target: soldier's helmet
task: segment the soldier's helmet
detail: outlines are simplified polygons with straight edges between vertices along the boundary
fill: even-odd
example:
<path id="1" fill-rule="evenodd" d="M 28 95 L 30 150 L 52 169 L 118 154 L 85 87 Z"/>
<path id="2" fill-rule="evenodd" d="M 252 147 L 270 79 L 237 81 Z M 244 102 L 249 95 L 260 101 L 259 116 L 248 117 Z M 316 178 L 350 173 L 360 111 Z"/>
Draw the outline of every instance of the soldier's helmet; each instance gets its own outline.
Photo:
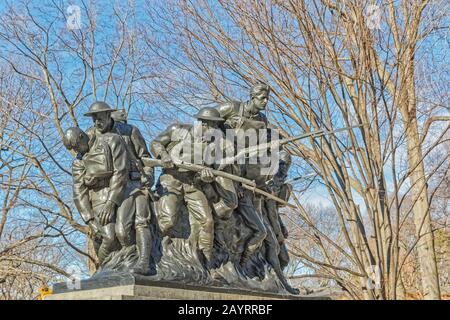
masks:
<path id="1" fill-rule="evenodd" d="M 114 121 L 121 122 L 126 122 L 127 120 L 127 113 L 124 109 L 120 109 L 112 112 L 111 116 Z"/>
<path id="2" fill-rule="evenodd" d="M 292 157 L 288 151 L 286 150 L 281 150 L 279 153 L 279 159 L 285 163 L 289 165 L 292 163 Z"/>
<path id="3" fill-rule="evenodd" d="M 111 112 L 115 111 L 105 102 L 101 101 L 95 101 L 90 107 L 88 112 L 83 115 L 87 116 L 91 116 L 96 113 L 107 112 Z"/>
<path id="4" fill-rule="evenodd" d="M 86 149 L 86 150 L 83 151 L 87 151 L 87 145 L 88 147 L 89 140 L 90 140 L 88 135 L 82 130 L 78 127 L 70 127 L 65 131 L 63 139 L 63 143 L 65 147 L 69 150 L 73 150 L 75 149 L 79 150 L 82 149 Z"/>
<path id="5" fill-rule="evenodd" d="M 224 120 L 220 115 L 219 111 L 217 109 L 210 107 L 205 107 L 201 109 L 200 109 L 198 113 L 195 116 L 197 119 L 202 120 L 221 121 L 225 121 Z"/>

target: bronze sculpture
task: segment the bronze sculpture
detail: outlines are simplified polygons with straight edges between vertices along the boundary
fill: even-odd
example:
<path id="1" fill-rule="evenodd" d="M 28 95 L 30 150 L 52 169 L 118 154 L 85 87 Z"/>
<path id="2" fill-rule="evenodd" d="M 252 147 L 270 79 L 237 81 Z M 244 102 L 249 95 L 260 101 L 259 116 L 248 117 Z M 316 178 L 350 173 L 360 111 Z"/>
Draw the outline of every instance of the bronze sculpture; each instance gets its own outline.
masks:
<path id="1" fill-rule="evenodd" d="M 216 180 L 212 172 L 207 168 L 203 169 L 199 174 L 182 168 L 174 168 L 173 161 L 180 161 L 191 162 L 194 151 L 194 143 L 192 133 L 193 128 L 189 126 L 171 125 L 152 142 L 152 153 L 166 163 L 160 178 L 160 183 L 164 191 L 160 199 L 159 225 L 163 233 L 167 235 L 176 222 L 181 201 L 185 202 L 189 213 L 189 217 L 193 220 L 192 225 L 198 225 L 198 236 L 192 235 L 196 240 L 199 249 L 205 260 L 205 265 L 209 266 L 212 259 L 214 235 L 214 223 L 212 209 L 205 194 L 204 188 L 208 188 L 212 193 L 212 188 L 209 184 L 215 182 L 215 185 L 225 185 L 225 189 L 232 189 L 222 193 L 222 197 L 213 206 L 216 213 L 220 216 L 229 215 L 235 207 L 237 201 L 234 196 L 234 185 L 223 178 Z M 209 108 L 204 108 L 197 113 L 196 118 L 201 121 L 204 131 L 218 128 L 217 123 L 223 120 L 215 109 Z M 177 150 L 176 146 L 187 142 L 187 150 Z M 215 192 L 219 191 L 224 189 L 216 186 Z M 200 143 L 200 147 L 203 151 L 204 146 Z M 229 193 L 232 199 L 226 198 Z"/>
<path id="2" fill-rule="evenodd" d="M 251 89 L 250 100 L 246 102 L 230 102 L 215 108 L 202 108 L 195 116 L 198 121 L 195 125 L 175 124 L 170 126 L 151 142 L 151 150 L 156 159 L 152 159 L 142 135 L 136 127 L 127 123 L 127 113 L 123 110 L 114 111 L 104 102 L 94 102 L 86 114 L 94 119 L 94 126 L 85 133 L 78 128 L 70 128 L 66 133 L 65 146 L 79 153 L 73 163 L 74 181 L 74 201 L 85 222 L 89 225 L 97 245 L 101 274 L 103 270 L 124 271 L 153 277 L 157 279 L 190 282 L 196 281 L 205 285 L 230 286 L 263 290 L 297 293 L 287 282 L 282 272 L 289 260 L 284 242 L 287 235 L 278 213 L 280 198 L 287 186 L 285 182 L 289 165 L 286 160 L 280 162 L 280 170 L 273 176 L 261 175 L 261 163 L 224 163 L 220 161 L 230 148 L 235 152 L 233 142 L 227 140 L 226 129 L 233 130 L 247 129 L 266 130 L 268 123 L 262 111 L 266 106 L 271 88 L 259 82 Z M 155 181 L 154 166 L 162 166 L 162 172 L 156 184 L 156 193 L 150 190 Z M 89 184 L 89 174 L 95 176 L 97 185 Z M 121 261 L 124 256 L 131 257 L 124 268 Z M 263 198 L 263 194 L 271 196 L 272 200 Z M 259 194 L 249 189 L 258 187 Z M 102 170 L 102 165 L 109 168 L 113 170 Z M 201 162 L 196 161 L 199 152 Z M 272 277 L 271 269 L 276 272 Z M 111 195 L 117 189 L 116 196 Z"/>
<path id="3" fill-rule="evenodd" d="M 94 102 L 91 106 L 89 111 L 84 115 L 93 117 L 95 125 L 91 132 L 91 142 L 95 151 L 98 141 L 102 141 L 104 134 L 112 135 L 122 143 L 124 149 L 122 153 L 126 154 L 127 164 L 127 176 L 122 179 L 125 181 L 124 192 L 125 198 L 116 201 L 116 205 L 117 213 L 115 221 L 115 225 L 116 235 L 122 247 L 129 247 L 136 243 L 138 254 L 138 261 L 131 270 L 132 272 L 145 275 L 151 274 L 150 266 L 151 234 L 149 228 L 151 213 L 149 188 L 153 183 L 153 168 L 143 167 L 142 158 L 151 158 L 144 140 L 141 134 L 137 128 L 124 122 L 115 122 L 111 117 L 112 110 L 105 102 Z M 133 240 L 133 230 L 135 233 L 135 240 Z"/>
<path id="4" fill-rule="evenodd" d="M 246 189 L 243 192 L 243 196 L 240 200 L 239 212 L 242 216 L 246 225 L 251 228 L 254 233 L 247 243 L 241 259 L 241 264 L 245 266 L 252 254 L 253 256 L 263 243 L 265 247 L 265 258 L 272 267 L 286 290 L 294 294 L 298 294 L 298 290 L 291 287 L 287 281 L 283 273 L 279 257 L 280 251 L 280 245 L 269 218 L 268 211 L 270 216 L 274 215 L 274 209 L 269 210 L 265 210 L 266 203 L 264 197 L 257 195 Z M 247 130 L 251 129 L 258 130 L 267 130 L 269 136 L 268 123 L 267 118 L 262 112 L 266 107 L 269 98 L 270 88 L 266 83 L 257 83 L 250 89 L 250 100 L 245 102 L 233 102 L 224 104 L 219 107 L 220 114 L 225 118 L 225 125 L 230 128 L 236 130 Z M 259 163 L 253 164 L 247 163 L 242 166 L 241 173 L 243 176 L 256 182 L 258 188 L 273 194 L 274 190 L 270 190 L 267 185 L 270 178 L 262 173 L 262 165 Z M 274 203 L 268 202 L 270 208 Z"/>
<path id="5" fill-rule="evenodd" d="M 64 144 L 70 150 L 75 150 L 78 154 L 73 164 L 74 196 L 74 201 L 82 217 L 95 233 L 97 254 L 101 265 L 111 252 L 117 249 L 118 243 L 116 239 L 115 220 L 116 211 L 124 197 L 128 171 L 127 165 L 128 161 L 124 145 L 117 135 L 106 133 L 97 139 L 96 143 L 89 147 L 87 134 L 77 128 L 70 128 L 66 131 Z"/>
<path id="6" fill-rule="evenodd" d="M 269 97 L 270 89 L 266 84 L 258 83 L 251 88 L 250 93 L 250 100 L 246 102 L 240 102 L 234 101 L 223 104 L 218 108 L 220 114 L 225 120 L 224 124 L 225 128 L 237 130 L 256 129 L 265 129 L 267 125 L 267 120 L 265 116 L 261 111 L 265 109 Z M 239 211 L 246 225 L 251 229 L 252 233 L 245 244 L 245 248 L 242 254 L 240 263 L 245 264 L 253 253 L 260 248 L 264 240 L 267 236 L 267 231 L 260 214 L 254 204 L 255 196 L 248 190 L 240 190 Z M 261 185 L 260 172 L 260 166 L 248 164 L 243 164 L 240 168 L 238 174 L 255 181 Z"/>
<path id="7" fill-rule="evenodd" d="M 280 262 L 281 269 L 283 269 L 289 264 L 289 257 L 285 241 L 288 237 L 288 231 L 280 217 L 279 208 L 283 206 L 282 204 L 278 203 L 272 199 L 266 198 L 263 204 L 263 209 L 277 240 L 280 248 L 278 257 Z M 286 202 L 289 200 L 292 190 L 292 185 L 285 181 L 288 175 L 288 171 L 292 162 L 291 155 L 283 149 L 280 153 L 280 162 L 279 169 L 275 176 L 267 183 L 269 191 Z"/>

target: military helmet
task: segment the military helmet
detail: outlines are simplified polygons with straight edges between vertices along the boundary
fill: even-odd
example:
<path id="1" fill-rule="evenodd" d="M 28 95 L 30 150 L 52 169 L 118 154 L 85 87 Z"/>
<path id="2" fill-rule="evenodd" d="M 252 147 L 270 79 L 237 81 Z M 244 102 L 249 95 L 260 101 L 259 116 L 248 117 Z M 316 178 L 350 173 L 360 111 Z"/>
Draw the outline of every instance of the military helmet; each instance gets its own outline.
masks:
<path id="1" fill-rule="evenodd" d="M 111 115 L 111 118 L 115 121 L 121 122 L 126 121 L 127 121 L 127 113 L 125 109 L 121 109 L 117 110 L 114 110 Z"/>
<path id="2" fill-rule="evenodd" d="M 80 143 L 81 139 L 84 139 L 85 143 L 87 144 L 90 139 L 88 135 L 82 130 L 78 127 L 69 127 L 65 132 L 63 138 L 63 143 L 65 147 L 69 150 L 73 150 L 76 146 L 76 145 Z"/>
<path id="3" fill-rule="evenodd" d="M 201 109 L 200 109 L 198 113 L 194 116 L 198 119 L 205 120 L 220 121 L 224 121 L 224 120 L 220 115 L 219 111 L 217 109 L 210 107 L 205 107 Z"/>
<path id="4" fill-rule="evenodd" d="M 283 149 L 279 153 L 279 157 L 280 161 L 282 161 L 288 164 L 291 164 L 292 162 L 292 157 L 288 151 Z"/>
<path id="5" fill-rule="evenodd" d="M 96 113 L 105 112 L 113 112 L 114 110 L 110 108 L 110 107 L 106 102 L 100 101 L 95 101 L 90 107 L 88 112 L 83 115 L 87 116 L 91 116 Z"/>

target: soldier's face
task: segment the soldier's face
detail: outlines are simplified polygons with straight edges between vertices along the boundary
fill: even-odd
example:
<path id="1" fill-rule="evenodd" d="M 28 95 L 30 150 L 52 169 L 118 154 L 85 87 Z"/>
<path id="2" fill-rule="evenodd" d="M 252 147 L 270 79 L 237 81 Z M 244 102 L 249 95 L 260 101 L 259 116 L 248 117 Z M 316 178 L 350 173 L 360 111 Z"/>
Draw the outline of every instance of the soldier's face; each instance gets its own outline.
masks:
<path id="1" fill-rule="evenodd" d="M 101 133 L 105 133 L 107 130 L 109 126 L 111 120 L 110 113 L 108 112 L 99 112 L 101 113 L 97 113 L 93 114 L 93 119 L 95 128 L 101 132 Z"/>
<path id="2" fill-rule="evenodd" d="M 204 132 L 209 129 L 214 129 L 218 127 L 217 123 L 216 121 L 206 120 L 202 120 L 202 129 Z"/>
<path id="3" fill-rule="evenodd" d="M 268 92 L 264 90 L 261 91 L 253 96 L 252 99 L 253 104 L 256 110 L 260 111 L 265 109 L 268 101 Z"/>
<path id="4" fill-rule="evenodd" d="M 82 154 L 84 154 L 88 152 L 89 150 L 89 137 L 85 134 L 81 134 L 79 137 L 79 138 L 76 151 Z"/>

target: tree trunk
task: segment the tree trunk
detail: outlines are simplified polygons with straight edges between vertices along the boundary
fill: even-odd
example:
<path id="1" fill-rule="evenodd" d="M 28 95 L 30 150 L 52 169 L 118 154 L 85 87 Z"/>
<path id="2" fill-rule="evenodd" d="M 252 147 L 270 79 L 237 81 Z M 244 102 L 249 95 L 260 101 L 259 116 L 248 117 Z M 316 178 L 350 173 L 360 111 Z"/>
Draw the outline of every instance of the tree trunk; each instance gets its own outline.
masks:
<path id="1" fill-rule="evenodd" d="M 97 257 L 94 245 L 94 243 L 91 237 L 89 235 L 87 238 L 87 252 L 90 256 L 95 258 L 97 261 Z M 96 272 L 97 268 L 96 264 L 90 259 L 88 257 L 88 264 L 89 274 L 92 275 Z"/>
<path id="2" fill-rule="evenodd" d="M 438 274 L 434 243 L 427 184 L 422 151 L 422 143 L 419 133 L 417 118 L 417 104 L 414 77 L 414 53 L 415 47 L 410 45 L 405 56 L 409 60 L 403 60 L 404 69 L 403 78 L 404 87 L 401 94 L 400 107 L 404 125 L 406 129 L 407 152 L 410 175 L 411 188 L 413 199 L 413 213 L 417 239 L 417 250 L 419 258 L 423 296 L 428 300 L 435 300 L 440 299 L 439 279 Z"/>
<path id="3" fill-rule="evenodd" d="M 411 171 L 411 178 L 413 199 L 417 199 L 413 206 L 414 222 L 416 230 L 416 236 L 418 237 L 417 248 L 422 277 L 422 285 L 423 295 L 425 299 L 433 300 L 440 299 L 440 294 L 439 281 L 435 251 L 433 234 L 426 180 L 424 167 L 422 159 L 422 152 L 419 139 L 417 122 L 415 117 L 410 117 L 407 131 L 409 167 Z"/>

